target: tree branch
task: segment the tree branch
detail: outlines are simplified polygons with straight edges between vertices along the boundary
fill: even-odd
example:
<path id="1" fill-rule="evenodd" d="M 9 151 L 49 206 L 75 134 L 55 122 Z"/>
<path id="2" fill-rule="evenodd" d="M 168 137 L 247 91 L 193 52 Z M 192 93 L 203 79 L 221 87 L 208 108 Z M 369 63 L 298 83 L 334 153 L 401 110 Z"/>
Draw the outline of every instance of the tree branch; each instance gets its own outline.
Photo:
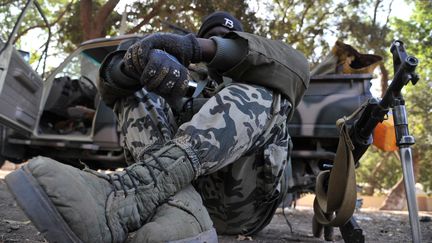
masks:
<path id="1" fill-rule="evenodd" d="M 281 21 L 282 24 L 284 24 L 287 16 L 288 15 L 288 11 L 290 10 L 288 6 L 286 9 L 285 7 L 285 9 L 282 20 Z M 277 39 L 280 39 L 282 37 L 281 33 L 278 32 Z M 281 6 L 280 7 L 283 9 Z"/>
<path id="2" fill-rule="evenodd" d="M 32 26 L 28 27 L 22 31 L 18 33 L 17 33 L 16 37 L 14 41 L 14 45 L 19 39 L 20 38 L 31 30 L 38 28 L 43 28 L 47 26 L 43 23 Z"/>
<path id="3" fill-rule="evenodd" d="M 392 5 L 394 2 L 394 0 L 391 0 L 390 4 L 389 2 L 389 10 L 387 15 L 385 24 L 384 27 L 385 25 L 386 27 L 389 22 L 390 17 L 392 10 Z"/>
<path id="4" fill-rule="evenodd" d="M 312 7 L 313 3 L 313 2 L 314 1 L 310 2 L 309 3 L 304 10 L 299 23 L 299 28 L 298 32 L 301 32 L 304 24 L 304 20 L 306 16 L 306 15 L 311 7 Z"/>
<path id="5" fill-rule="evenodd" d="M 385 23 L 381 29 L 381 31 L 380 36 L 383 37 L 387 28 L 386 28 L 389 22 L 391 13 L 392 11 L 392 5 L 394 1 L 395 0 L 391 0 L 391 2 L 389 4 L 388 13 L 386 18 L 386 22 Z"/>
<path id="6" fill-rule="evenodd" d="M 141 27 L 148 23 L 152 18 L 158 15 L 161 8 L 165 3 L 167 1 L 163 0 L 159 0 L 152 8 L 152 10 L 147 15 L 143 17 L 140 23 L 131 29 L 126 32 L 128 34 L 135 33 L 139 31 Z"/>
<path id="7" fill-rule="evenodd" d="M 74 3 L 74 1 L 69 2 L 66 6 L 65 9 L 65 10 L 61 12 L 55 20 L 49 25 L 50 27 L 58 23 L 71 8 Z"/>
<path id="8" fill-rule="evenodd" d="M 379 66 L 380 66 L 381 74 L 381 97 L 383 97 L 388 88 L 389 72 L 385 66 L 383 62 L 381 62 Z"/>
<path id="9" fill-rule="evenodd" d="M 276 4 L 280 9 L 284 9 L 284 8 L 280 2 L 279 0 L 275 0 Z M 288 6 L 285 8 L 290 8 Z"/>
<path id="10" fill-rule="evenodd" d="M 0 2 L 0 7 L 6 6 L 15 2 L 15 0 L 11 0 L 7 1 L 3 0 L 1 4 Z"/>
<path id="11" fill-rule="evenodd" d="M 379 6 L 382 1 L 383 0 L 377 0 L 375 4 L 373 18 L 372 22 L 372 26 L 375 26 L 376 25 L 376 21 L 377 13 Z"/>
<path id="12" fill-rule="evenodd" d="M 61 12 L 55 20 L 47 26 L 46 25 L 45 23 L 39 23 L 35 25 L 28 27 L 18 33 L 14 41 L 14 45 L 16 43 L 19 38 L 26 34 L 31 30 L 38 28 L 42 28 L 46 27 L 50 28 L 51 27 L 60 21 L 64 16 L 70 9 L 74 1 L 70 1 L 72 2 L 68 3 L 63 12 Z"/>
<path id="13" fill-rule="evenodd" d="M 295 3 L 295 0 L 291 0 L 286 7 L 287 8 L 292 8 L 290 7 L 295 6 L 299 3 Z"/>
<path id="14" fill-rule="evenodd" d="M 391 153 L 385 153 L 383 158 L 380 161 L 374 168 L 371 174 L 368 178 L 368 181 L 372 188 L 372 195 L 373 193 L 373 189 L 380 187 L 377 189 L 381 189 L 381 187 L 378 182 L 377 177 L 379 172 L 380 172 L 386 161 L 388 161 L 389 157 L 390 157 Z"/>

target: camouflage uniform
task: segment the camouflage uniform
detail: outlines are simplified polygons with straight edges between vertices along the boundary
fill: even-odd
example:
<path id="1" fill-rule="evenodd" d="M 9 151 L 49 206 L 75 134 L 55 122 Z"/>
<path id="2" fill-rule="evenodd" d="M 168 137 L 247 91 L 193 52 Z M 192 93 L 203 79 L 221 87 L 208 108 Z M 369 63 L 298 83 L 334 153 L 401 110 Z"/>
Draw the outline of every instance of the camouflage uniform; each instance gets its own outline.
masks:
<path id="1" fill-rule="evenodd" d="M 285 184 L 284 170 L 287 164 L 288 152 L 291 146 L 291 141 L 286 129 L 287 121 L 287 115 L 291 113 L 292 105 L 279 94 L 263 87 L 245 84 L 232 84 L 218 93 L 208 101 L 190 121 L 184 123 L 177 127 L 176 121 L 168 104 L 160 97 L 143 89 L 137 91 L 134 95 L 117 101 L 115 108 L 121 129 L 125 137 L 124 146 L 129 162 L 137 161 L 143 150 L 148 149 L 155 144 L 160 144 L 172 140 L 180 146 L 187 141 L 192 141 L 193 150 L 197 153 L 202 167 L 201 176 L 194 183 L 206 206 L 219 233 L 236 234 L 240 233 L 244 234 L 256 232 L 266 225 L 270 220 L 285 190 L 281 189 Z"/>
<path id="2" fill-rule="evenodd" d="M 234 79 L 233 83 L 223 89 L 207 101 L 191 119 L 177 123 L 179 117 L 175 117 L 167 102 L 157 95 L 144 89 L 134 90 L 117 85 L 114 80 L 103 79 L 99 86 L 102 97 L 107 104 L 115 109 L 124 138 L 123 143 L 128 163 L 137 162 L 145 150 L 156 148 L 168 141 L 174 142 L 186 152 L 198 176 L 192 183 L 200 194 L 218 232 L 226 234 L 253 234 L 268 224 L 276 208 L 284 196 L 287 177 L 286 172 L 290 162 L 291 139 L 287 131 L 287 123 L 309 84 L 309 66 L 303 55 L 284 43 L 264 38 L 243 32 L 230 32 L 222 38 L 214 39 L 219 49 L 223 49 L 223 39 L 232 40 L 246 52 L 232 68 L 221 75 Z M 217 54 L 208 67 L 217 69 L 219 65 L 224 65 L 226 58 L 218 59 Z"/>

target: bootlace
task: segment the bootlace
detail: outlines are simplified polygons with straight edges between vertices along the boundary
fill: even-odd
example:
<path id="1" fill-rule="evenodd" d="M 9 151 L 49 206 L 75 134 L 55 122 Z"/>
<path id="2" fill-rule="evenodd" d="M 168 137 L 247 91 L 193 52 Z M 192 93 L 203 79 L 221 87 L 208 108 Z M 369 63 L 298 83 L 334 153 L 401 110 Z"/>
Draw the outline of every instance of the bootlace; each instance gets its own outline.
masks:
<path id="1" fill-rule="evenodd" d="M 139 161 L 135 166 L 141 166 L 145 167 L 148 171 L 154 183 L 154 187 L 158 187 L 157 179 L 156 175 L 154 171 L 156 169 L 160 171 L 164 172 L 165 175 L 169 175 L 168 171 L 163 165 L 159 158 L 149 151 L 145 150 L 139 157 Z M 116 197 L 118 190 L 116 186 L 115 181 L 119 182 L 121 188 L 126 196 L 128 196 L 128 190 L 130 187 L 125 182 L 124 176 L 129 176 L 133 188 L 137 190 L 139 184 L 146 184 L 148 183 L 138 176 L 133 173 L 129 167 L 124 169 L 125 174 L 121 175 L 117 173 L 115 174 L 108 174 L 109 181 L 112 186 L 113 192 Z M 150 156 L 156 163 L 155 165 L 147 163 L 144 163 L 144 159 L 146 155 Z M 138 185 L 135 181 L 139 183 Z"/>

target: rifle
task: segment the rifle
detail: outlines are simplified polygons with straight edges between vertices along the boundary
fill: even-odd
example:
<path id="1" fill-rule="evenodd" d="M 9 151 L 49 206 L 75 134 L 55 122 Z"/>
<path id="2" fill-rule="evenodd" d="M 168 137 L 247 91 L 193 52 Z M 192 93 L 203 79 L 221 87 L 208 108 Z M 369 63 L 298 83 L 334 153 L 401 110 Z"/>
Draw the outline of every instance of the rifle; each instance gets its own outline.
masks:
<path id="1" fill-rule="evenodd" d="M 420 228 L 418 218 L 418 211 L 415 193 L 415 182 L 411 149 L 411 145 L 415 143 L 414 137 L 409 134 L 407 116 L 404 99 L 401 92 L 404 86 L 410 82 L 414 85 L 418 82 L 419 78 L 415 71 L 418 64 L 418 59 L 407 54 L 402 41 L 397 40 L 392 43 L 390 50 L 393 57 L 393 63 L 395 75 L 393 80 L 382 99 L 373 98 L 369 99 L 363 107 L 359 119 L 355 121 L 353 125 L 346 130 L 353 146 L 352 157 L 356 168 L 359 164 L 358 161 L 364 154 L 372 143 L 372 134 L 376 126 L 385 119 L 390 109 L 392 110 L 395 128 L 396 138 L 396 144 L 399 148 L 408 207 L 413 242 L 421 242 Z M 335 171 L 333 178 L 338 176 L 347 176 L 345 189 L 336 188 L 341 185 L 332 185 L 331 192 L 336 192 L 341 199 L 339 208 L 334 211 L 337 214 L 344 210 L 345 214 L 335 218 L 331 209 L 327 212 L 328 209 L 321 205 L 327 206 L 327 200 L 326 195 L 327 191 L 330 193 L 331 174 L 319 183 L 317 177 L 316 202 L 316 207 L 313 225 L 314 236 L 319 236 L 323 227 L 339 226 L 343 237 L 346 242 L 364 242 L 364 237 L 360 228 L 357 224 L 354 217 L 346 218 L 354 209 L 353 200 L 352 183 L 355 182 L 355 178 L 352 174 L 353 168 L 344 170 L 340 169 L 336 170 L 338 175 L 337 176 Z M 342 159 L 341 163 L 353 163 Z M 325 190 L 320 190 L 319 186 L 324 186 Z M 333 170 L 337 166 L 335 159 Z M 348 173 L 345 175 L 339 174 L 342 173 Z M 347 147 L 345 143 L 342 147 Z M 347 175 L 350 170 L 350 176 Z M 330 203 L 334 204 L 334 200 Z M 339 138 L 342 139 L 343 135 Z"/>
<path id="2" fill-rule="evenodd" d="M 409 135 L 405 106 L 405 102 L 401 93 L 402 88 L 411 81 L 414 86 L 419 79 L 417 74 L 415 73 L 415 69 L 418 64 L 417 58 L 407 55 L 403 42 L 398 40 L 393 42 L 390 50 L 393 56 L 393 62 L 395 75 L 383 98 L 379 100 L 376 98 L 371 98 L 362 114 L 350 130 L 350 137 L 355 147 L 353 152 L 354 160 L 357 162 L 366 151 L 372 142 L 372 134 L 375 127 L 384 120 L 390 108 L 392 108 L 396 131 L 396 139 L 398 147 L 412 145 L 415 143 L 413 137 Z"/>
<path id="3" fill-rule="evenodd" d="M 402 41 L 397 40 L 392 43 L 390 50 L 393 56 L 393 61 L 395 76 L 384 96 L 380 101 L 372 99 L 367 106 L 361 116 L 351 129 L 350 137 L 354 144 L 355 148 L 353 152 L 354 160 L 358 161 L 368 148 L 372 140 L 371 138 L 373 130 L 379 122 L 383 121 L 390 107 L 392 110 L 395 128 L 396 139 L 396 143 L 399 148 L 408 207 L 413 242 L 421 242 L 421 235 L 418 217 L 418 210 L 415 192 L 415 182 L 411 147 L 415 142 L 414 137 L 409 134 L 408 125 L 407 114 L 403 97 L 401 92 L 402 88 L 410 82 L 414 85 L 418 82 L 419 78 L 415 71 L 418 64 L 418 59 L 407 54 Z"/>

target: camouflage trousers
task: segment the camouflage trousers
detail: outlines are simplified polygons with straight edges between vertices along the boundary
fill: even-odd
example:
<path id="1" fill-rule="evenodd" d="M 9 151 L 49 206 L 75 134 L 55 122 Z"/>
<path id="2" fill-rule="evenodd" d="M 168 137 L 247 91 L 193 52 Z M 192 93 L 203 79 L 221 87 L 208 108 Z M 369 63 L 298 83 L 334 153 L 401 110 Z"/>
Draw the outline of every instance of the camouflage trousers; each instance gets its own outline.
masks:
<path id="1" fill-rule="evenodd" d="M 200 194 L 218 232 L 225 234 L 252 234 L 260 230 L 269 223 L 286 190 L 286 176 L 285 170 L 289 162 L 289 153 L 292 145 L 287 129 L 287 117 L 292 110 L 292 104 L 280 95 L 268 89 L 258 86 L 235 83 L 225 88 L 208 100 L 190 120 L 178 126 L 169 105 L 160 97 L 143 89 L 130 96 L 117 102 L 115 109 L 123 136 L 123 144 L 127 160 L 133 163 L 143 151 L 155 144 L 162 144 L 170 140 L 182 147 L 189 147 L 199 158 L 200 176 L 192 183 Z"/>

